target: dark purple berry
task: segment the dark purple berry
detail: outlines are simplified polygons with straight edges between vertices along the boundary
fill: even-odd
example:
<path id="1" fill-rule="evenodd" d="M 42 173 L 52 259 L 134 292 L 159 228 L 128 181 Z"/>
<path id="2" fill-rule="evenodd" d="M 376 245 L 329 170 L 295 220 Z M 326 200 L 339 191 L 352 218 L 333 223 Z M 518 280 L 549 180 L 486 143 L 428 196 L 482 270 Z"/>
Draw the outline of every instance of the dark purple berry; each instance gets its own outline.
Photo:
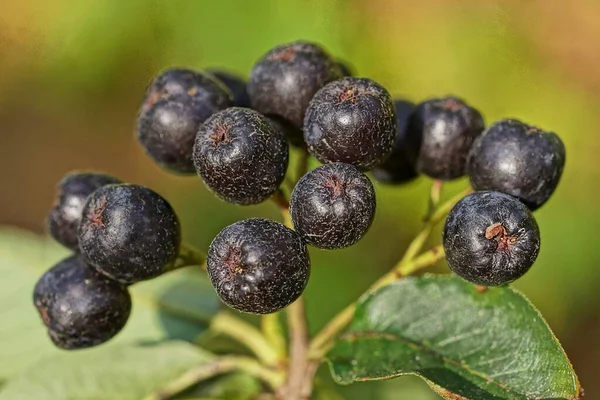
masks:
<path id="1" fill-rule="evenodd" d="M 415 107 L 414 103 L 404 100 L 394 100 L 397 120 L 397 133 L 393 151 L 386 161 L 372 169 L 373 176 L 378 182 L 393 184 L 399 184 L 411 181 L 418 176 L 415 166 L 411 163 L 406 141 L 406 134 L 409 117 Z"/>
<path id="2" fill-rule="evenodd" d="M 235 74 L 218 69 L 208 69 L 207 72 L 226 86 L 233 95 L 233 104 L 234 106 L 250 108 L 251 106 L 250 99 L 247 92 L 247 81 Z"/>
<path id="3" fill-rule="evenodd" d="M 39 280 L 34 288 L 33 302 L 48 330 L 49 336 L 54 344 L 60 348 L 70 350 L 86 348 L 98 345 L 107 341 L 116 335 L 125 325 L 131 312 L 131 298 L 126 287 L 100 274 L 87 266 L 82 258 L 78 256 L 70 256 L 49 269 Z"/>
<path id="4" fill-rule="evenodd" d="M 276 130 L 275 125 L 262 115 L 250 109 L 234 107 L 217 113 L 207 120 L 200 128 L 194 146 L 194 161 L 197 172 L 210 190 L 223 200 L 237 204 L 246 205 L 260 203 L 275 193 L 285 176 L 288 163 L 288 145 L 282 132 Z"/>
<path id="5" fill-rule="evenodd" d="M 88 172 L 73 172 L 64 176 L 58 185 L 58 193 L 53 207 L 48 217 L 47 222 L 49 231 L 52 237 L 60 243 L 74 251 L 79 251 L 77 236 L 78 226 L 81 220 L 83 208 L 87 198 L 92 192 L 105 185 L 110 184 L 120 183 L 120 180 L 112 176 L 100 173 Z"/>
<path id="6" fill-rule="evenodd" d="M 448 215 L 443 232 L 443 244 L 450 269 L 464 279 L 476 284 L 490 286 L 507 284 L 519 278 L 528 271 L 536 259 L 540 246 L 540 236 L 537 222 L 526 206 L 514 197 L 498 192 L 482 191 L 470 194 L 457 203 Z"/>
<path id="7" fill-rule="evenodd" d="M 514 119 L 505 119 L 497 122 L 488 128 L 474 143 L 469 154 L 467 164 L 467 170 L 472 186 L 477 190 L 493 190 L 509 194 L 518 198 L 526 204 L 531 210 L 535 210 L 542 206 L 551 196 L 558 185 L 564 168 L 566 157 L 564 144 L 555 133 L 547 132 Z"/>
<path id="8" fill-rule="evenodd" d="M 304 125 L 304 138 L 310 152 L 321 162 L 342 162 L 352 164 L 362 169 L 370 169 L 386 160 L 393 150 L 397 127 L 394 103 L 388 91 L 375 81 L 365 78 L 346 77 L 326 85 L 314 96 L 307 110 Z"/>
<path id="9" fill-rule="evenodd" d="M 149 157 L 162 167 L 172 172 L 184 174 L 190 174 L 195 172 L 192 159 L 193 144 L 199 125 L 217 111 L 230 107 L 233 103 L 231 95 L 224 85 L 209 75 L 185 69 L 169 69 L 160 74 L 153 82 L 148 90 L 138 118 L 137 137 Z"/>
<path id="10" fill-rule="evenodd" d="M 325 50 L 316 44 L 304 42 L 295 42 L 290 44 L 281 45 L 271 50 L 258 61 L 252 69 L 248 86 L 248 91 L 253 108 L 268 116 L 274 115 L 284 119 L 298 128 L 302 128 L 305 111 L 310 101 L 317 91 L 326 84 L 342 76 L 337 64 Z"/>
<path id="11" fill-rule="evenodd" d="M 365 235 L 373 222 L 376 206 L 376 198 L 373 186 L 368 177 L 353 165 L 341 163 L 333 163 L 323 165 L 309 172 L 300 179 L 293 191 L 290 203 L 290 211 L 295 230 L 305 241 L 314 246 L 326 249 L 340 249 L 356 243 Z"/>
<path id="12" fill-rule="evenodd" d="M 121 282 L 132 283 L 153 278 L 160 275 L 172 266 L 178 255 L 180 243 L 180 227 L 178 219 L 171 205 L 157 193 L 143 186 L 126 184 L 104 186 L 93 193 L 86 202 L 78 234 L 80 250 L 86 261 L 102 274 Z"/>
<path id="13" fill-rule="evenodd" d="M 297 233 L 277 222 L 264 219 L 252 218 L 232 224 L 221 231 L 210 245 L 207 258 L 207 268 L 210 279 L 222 301 L 232 308 L 244 312 L 258 314 L 273 313 L 289 305 L 301 295 L 307 284 L 310 273 L 310 259 L 305 245 Z"/>
<path id="14" fill-rule="evenodd" d="M 410 117 L 407 132 L 407 143 L 410 150 L 409 153 L 418 171 L 434 179 L 447 180 L 455 179 L 464 175 L 467 155 L 473 142 L 482 132 L 484 128 L 484 122 L 480 113 L 460 99 L 453 97 L 426 100 L 419 104 Z"/>

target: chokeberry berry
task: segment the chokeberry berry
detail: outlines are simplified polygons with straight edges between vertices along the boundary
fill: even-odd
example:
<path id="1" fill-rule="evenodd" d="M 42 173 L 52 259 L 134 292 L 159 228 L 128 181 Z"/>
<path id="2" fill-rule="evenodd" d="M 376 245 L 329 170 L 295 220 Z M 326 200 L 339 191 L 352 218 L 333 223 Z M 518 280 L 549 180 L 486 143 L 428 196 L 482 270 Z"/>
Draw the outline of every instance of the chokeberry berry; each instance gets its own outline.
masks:
<path id="1" fill-rule="evenodd" d="M 489 191 L 480 191 L 468 195 L 456 204 L 448 215 L 443 232 L 443 244 L 446 254 L 447 263 L 452 271 L 464 279 L 477 284 L 489 286 L 507 284 L 517 279 L 526 273 L 534 263 L 540 249 L 540 236 L 537 222 L 526 206 L 516 198 L 502 193 Z"/>
<path id="2" fill-rule="evenodd" d="M 410 155 L 418 171 L 435 179 L 450 180 L 458 178 L 464 175 L 467 155 L 473 142 L 482 132 L 484 128 L 484 122 L 480 113 L 475 109 L 456 97 L 447 97 L 427 100 L 419 104 L 413 112 L 409 120 L 407 131 L 407 141 Z"/>
<path id="3" fill-rule="evenodd" d="M 401 184 L 415 179 L 418 175 L 415 167 L 409 158 L 406 140 L 406 134 L 409 117 L 415 107 L 414 103 L 404 100 L 395 100 L 394 103 L 396 112 L 397 124 L 397 132 L 393 151 L 386 161 L 372 169 L 373 176 L 378 182 L 393 184 Z"/>
<path id="4" fill-rule="evenodd" d="M 514 119 L 505 119 L 497 122 L 488 128 L 474 143 L 469 154 L 467 164 L 467 170 L 472 186 L 477 190 L 493 190 L 509 194 L 518 198 L 522 201 L 532 210 L 539 209 L 551 196 L 557 187 L 563 171 L 566 157 L 564 144 L 555 133 L 547 132 Z"/>
<path id="5" fill-rule="evenodd" d="M 153 278 L 160 275 L 173 265 L 178 255 L 180 244 L 180 224 L 172 207 L 165 199 L 155 192 L 143 186 L 129 184 L 106 185 L 90 195 L 84 207 L 82 220 L 79 226 L 78 236 L 81 253 L 89 264 L 102 274 L 121 282 L 132 283 Z"/>
<path id="6" fill-rule="evenodd" d="M 217 111 L 227 108 L 233 104 L 231 94 L 223 84 L 209 75 L 185 69 L 169 69 L 158 76 L 151 85 L 147 92 L 138 118 L 137 135 L 138 140 L 149 157 L 160 166 L 172 172 L 184 174 L 195 173 L 192 158 L 193 144 L 199 125 Z"/>
<path id="7" fill-rule="evenodd" d="M 69 248 L 75 251 L 79 251 L 77 236 L 78 226 L 81 220 L 83 208 L 87 198 L 92 192 L 105 185 L 110 184 L 120 183 L 120 180 L 112 176 L 106 174 L 90 172 L 73 172 L 64 176 L 58 185 L 58 193 L 53 207 L 48 217 L 47 222 L 49 231 L 52 237 L 60 243 Z"/>
<path id="8" fill-rule="evenodd" d="M 116 335 L 125 325 L 130 314 L 131 306 L 131 299 L 127 288 L 90 268 L 80 256 L 74 255 L 63 260 L 51 268 L 40 278 L 35 287 L 33 297 L 34 304 L 48 330 L 49 337 L 55 345 L 63 349 L 79 349 L 95 346 L 107 341 Z"/>
<path id="9" fill-rule="evenodd" d="M 210 279 L 222 301 L 238 311 L 257 314 L 265 314 L 275 312 L 289 305 L 301 295 L 307 284 L 310 274 L 310 262 L 308 252 L 304 243 L 298 234 L 280 223 L 264 219 L 250 218 L 233 224 L 223 229 L 211 243 L 207 258 L 207 268 Z"/>
<path id="10" fill-rule="evenodd" d="M 305 111 L 311 99 L 320 88 L 329 82 L 342 77 L 338 65 L 326 51 L 318 45 L 306 42 L 295 42 L 289 44 L 281 45 L 271 50 L 258 61 L 252 69 L 248 85 L 248 92 L 251 100 L 252 108 L 268 116 L 274 115 L 284 119 L 298 128 L 302 128 Z"/>
<path id="11" fill-rule="evenodd" d="M 196 170 L 208 188 L 220 198 L 231 203 L 246 205 L 260 203 L 272 195 L 284 179 L 288 163 L 288 145 L 282 132 L 276 130 L 275 125 L 260 113 L 246 108 L 233 107 L 217 113 L 210 118 L 200 127 L 195 143 L 193 156 Z"/>
<path id="12" fill-rule="evenodd" d="M 316 93 L 307 110 L 304 125 L 304 138 L 310 152 L 321 162 L 341 162 L 355 165 L 362 169 L 369 169 L 383 162 L 392 152 L 396 135 L 397 125 L 394 104 L 391 96 L 385 88 L 376 82 L 366 78 L 346 77 L 330 83 Z"/>
<path id="13" fill-rule="evenodd" d="M 232 73 L 218 69 L 208 69 L 207 72 L 226 86 L 233 95 L 233 105 L 235 106 L 249 108 L 251 107 L 250 99 L 247 90 L 247 84 L 246 80 Z"/>
<path id="14" fill-rule="evenodd" d="M 300 179 L 293 191 L 290 203 L 290 211 L 295 230 L 305 241 L 314 246 L 326 249 L 340 249 L 356 243 L 365 235 L 373 222 L 376 206 L 376 198 L 373 186 L 368 177 L 353 165 L 341 163 L 329 163 L 321 166 L 309 172 Z"/>

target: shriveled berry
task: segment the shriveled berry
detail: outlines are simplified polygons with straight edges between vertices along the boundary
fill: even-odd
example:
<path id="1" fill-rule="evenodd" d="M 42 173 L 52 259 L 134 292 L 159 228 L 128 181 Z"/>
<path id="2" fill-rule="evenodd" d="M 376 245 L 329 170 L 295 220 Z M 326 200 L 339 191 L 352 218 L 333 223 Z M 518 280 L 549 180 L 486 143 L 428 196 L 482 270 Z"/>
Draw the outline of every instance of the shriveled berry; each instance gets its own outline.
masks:
<path id="1" fill-rule="evenodd" d="M 317 247 L 327 249 L 337 249 L 346 247 L 356 243 L 365 235 L 373 222 L 376 206 L 376 198 L 373 186 L 368 177 L 353 165 L 341 163 L 332 163 L 323 165 L 309 172 L 300 179 L 293 191 L 290 203 L 290 211 L 295 230 L 310 244 Z"/>
<path id="2" fill-rule="evenodd" d="M 273 313 L 289 305 L 301 295 L 307 284 L 310 274 L 310 259 L 305 245 L 297 233 L 281 224 L 270 220 L 256 218 L 252 218 L 232 224 L 221 231 L 210 245 L 207 258 L 207 268 L 210 279 L 220 298 L 230 307 L 243 312 L 258 314 Z"/>
<path id="3" fill-rule="evenodd" d="M 385 88 L 375 81 L 365 78 L 346 77 L 330 83 L 317 92 L 307 109 L 304 125 L 304 138 L 310 152 L 321 162 L 340 162 L 352 164 L 362 169 L 370 169 L 386 160 L 393 150 L 397 126 L 394 104 L 391 96 Z"/>
<path id="4" fill-rule="evenodd" d="M 250 99 L 247 92 L 247 84 L 246 80 L 239 76 L 230 72 L 218 69 L 209 69 L 206 71 L 226 86 L 233 95 L 233 104 L 234 106 L 250 108 L 251 106 Z"/>
<path id="5" fill-rule="evenodd" d="M 160 275 L 173 265 L 178 255 L 180 244 L 180 224 L 172 207 L 164 198 L 150 189 L 139 185 L 121 184 L 104 186 L 93 193 L 88 199 L 84 207 L 82 220 L 79 227 L 78 235 L 80 250 L 86 261 L 102 274 L 121 282 L 132 283 L 153 278 Z"/>
<path id="6" fill-rule="evenodd" d="M 217 113 L 207 120 L 200 128 L 194 145 L 194 161 L 196 170 L 208 188 L 221 199 L 232 203 L 244 205 L 260 203 L 272 195 L 284 179 L 288 163 L 288 145 L 282 132 L 276 130 L 275 125 L 258 112 L 244 108 L 233 107 Z"/>
<path id="7" fill-rule="evenodd" d="M 77 236 L 78 226 L 81 220 L 83 207 L 88 196 L 93 192 L 104 185 L 111 184 L 120 183 L 120 180 L 107 174 L 91 172 L 71 172 L 63 177 L 58 186 L 58 191 L 55 203 L 48 217 L 47 222 L 49 231 L 52 237 L 60 243 L 69 248 L 75 251 L 79 251 Z"/>
<path id="8" fill-rule="evenodd" d="M 386 161 L 372 169 L 373 176 L 378 182 L 393 184 L 399 184 L 411 181 L 418 176 L 415 166 L 411 163 L 406 141 L 406 134 L 409 117 L 415 107 L 414 103 L 404 100 L 395 100 L 394 103 L 396 112 L 397 124 L 397 132 L 393 151 Z"/>
<path id="9" fill-rule="evenodd" d="M 547 132 L 514 119 L 506 119 L 497 122 L 491 126 L 474 142 L 468 157 L 467 170 L 472 186 L 477 190 L 493 190 L 509 194 L 518 198 L 526 204 L 531 210 L 535 210 L 542 206 L 553 194 L 561 178 L 566 159 L 565 146 L 559 137 L 554 132 Z"/>
<path id="10" fill-rule="evenodd" d="M 457 203 L 448 215 L 443 232 L 443 243 L 448 264 L 452 271 L 464 279 L 476 284 L 490 286 L 507 284 L 519 278 L 527 272 L 536 260 L 540 246 L 540 236 L 537 222 L 526 206 L 516 198 L 499 192 L 483 191 L 470 194 Z"/>
<path id="11" fill-rule="evenodd" d="M 409 153 L 414 161 L 417 171 L 435 179 L 450 180 L 458 178 L 464 175 L 467 155 L 473 142 L 482 132 L 484 128 L 484 122 L 480 113 L 460 99 L 455 97 L 443 97 L 424 101 L 417 106 L 410 118 L 407 130 L 407 143 L 410 150 Z"/>
<path id="12" fill-rule="evenodd" d="M 260 59 L 256 63 L 252 69 L 248 85 L 248 91 L 253 108 L 268 116 L 274 115 L 284 119 L 298 128 L 302 128 L 305 111 L 310 101 L 317 91 L 326 84 L 341 77 L 339 66 L 323 48 L 316 44 L 301 41 L 282 45 L 271 50 Z"/>
<path id="13" fill-rule="evenodd" d="M 90 268 L 80 256 L 69 256 L 51 268 L 40 278 L 35 287 L 33 295 L 33 302 L 48 330 L 49 336 L 53 343 L 60 348 L 72 350 L 86 348 L 98 345 L 107 341 L 115 336 L 125 325 L 130 314 L 131 306 L 131 299 L 127 288 Z"/>
<path id="14" fill-rule="evenodd" d="M 231 94 L 225 86 L 210 75 L 184 69 L 169 69 L 160 74 L 149 87 L 138 118 L 137 135 L 138 140 L 150 158 L 165 169 L 175 173 L 188 174 L 195 172 L 192 159 L 193 144 L 199 125 L 216 112 L 231 106 L 233 102 Z"/>

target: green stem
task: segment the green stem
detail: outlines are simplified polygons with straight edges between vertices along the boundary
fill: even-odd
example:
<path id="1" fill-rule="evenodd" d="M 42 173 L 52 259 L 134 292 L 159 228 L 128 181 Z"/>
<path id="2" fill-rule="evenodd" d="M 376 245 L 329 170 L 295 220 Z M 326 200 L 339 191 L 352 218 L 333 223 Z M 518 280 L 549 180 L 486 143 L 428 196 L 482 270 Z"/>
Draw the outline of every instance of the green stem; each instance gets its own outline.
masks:
<path id="1" fill-rule="evenodd" d="M 192 266 L 199 266 L 205 269 L 206 267 L 206 254 L 194 247 L 187 243 L 183 242 L 180 246 L 179 254 L 173 266 L 166 270 L 165 272 L 171 271 L 182 268 Z"/>
<path id="2" fill-rule="evenodd" d="M 285 399 L 290 400 L 300 400 L 306 371 L 308 366 L 308 358 L 309 340 L 305 310 L 303 297 L 301 296 L 286 309 L 290 336 L 290 360 L 288 366 L 288 377 L 283 394 Z"/>
<path id="3" fill-rule="evenodd" d="M 302 148 L 304 149 L 300 149 L 300 154 L 298 162 L 296 169 L 296 173 L 294 179 L 295 183 L 299 181 L 306 173 L 308 168 L 308 164 L 309 154 L 307 150 L 307 149 Z"/>
<path id="4" fill-rule="evenodd" d="M 274 366 L 278 364 L 280 358 L 276 350 L 256 327 L 226 312 L 221 312 L 212 319 L 210 327 L 211 331 L 229 336 L 244 345 L 256 355 L 258 359 L 262 361 L 265 365 Z"/>
<path id="5" fill-rule="evenodd" d="M 231 356 L 219 358 L 210 363 L 199 366 L 188 371 L 169 384 L 165 387 L 144 398 L 144 400 L 167 400 L 198 383 L 219 375 L 234 371 L 242 371 L 263 381 L 275 391 L 283 382 L 283 375 L 275 371 L 269 369 L 263 366 L 255 360 L 247 357 Z"/>
<path id="6" fill-rule="evenodd" d="M 277 354 L 279 360 L 282 361 L 286 359 L 287 355 L 286 342 L 283 327 L 280 320 L 280 313 L 272 313 L 261 316 L 261 329 L 264 336 L 268 342 Z"/>
<path id="7" fill-rule="evenodd" d="M 424 268 L 434 265 L 445 256 L 443 246 L 439 245 L 426 252 L 410 261 L 403 264 L 398 263 L 394 268 L 380 278 L 367 290 L 363 296 L 371 294 L 383 287 L 386 286 L 400 278 L 414 273 Z M 335 316 L 313 339 L 309 347 L 309 357 L 312 359 L 321 359 L 330 346 L 330 343 L 340 331 L 346 327 L 352 320 L 357 304 L 355 301 Z"/>

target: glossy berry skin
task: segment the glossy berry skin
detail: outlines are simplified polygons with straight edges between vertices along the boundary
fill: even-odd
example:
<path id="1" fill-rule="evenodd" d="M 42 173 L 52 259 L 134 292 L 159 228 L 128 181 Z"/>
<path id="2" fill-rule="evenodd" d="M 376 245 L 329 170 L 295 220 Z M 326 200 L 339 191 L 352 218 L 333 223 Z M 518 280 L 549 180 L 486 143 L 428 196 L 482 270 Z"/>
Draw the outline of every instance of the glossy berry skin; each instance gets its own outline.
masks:
<path id="1" fill-rule="evenodd" d="M 140 185 L 121 184 L 104 186 L 93 193 L 85 204 L 78 234 L 80 250 L 86 261 L 101 273 L 115 280 L 125 283 L 132 283 L 153 278 L 160 275 L 173 265 L 179 253 L 180 241 L 180 225 L 174 210 L 166 200 L 154 191 Z"/>
<path id="2" fill-rule="evenodd" d="M 450 180 L 458 178 L 464 175 L 467 155 L 475 139 L 483 132 L 484 122 L 480 113 L 460 99 L 455 97 L 445 97 L 427 100 L 419 104 L 411 115 L 407 131 L 407 141 L 410 155 L 418 171 L 432 178 L 442 180 Z"/>
<path id="3" fill-rule="evenodd" d="M 207 258 L 207 268 L 210 279 L 222 301 L 232 308 L 242 312 L 257 314 L 273 313 L 289 305 L 301 295 L 307 284 L 310 274 L 310 259 L 305 245 L 297 233 L 281 224 L 270 220 L 256 218 L 252 218 L 232 224 L 221 231 L 210 245 Z"/>
<path id="4" fill-rule="evenodd" d="M 408 182 L 418 177 L 418 173 L 408 154 L 408 147 L 406 141 L 406 135 L 409 116 L 410 116 L 415 107 L 414 103 L 404 100 L 395 100 L 394 103 L 396 112 L 397 124 L 397 132 L 394 147 L 392 153 L 384 162 L 373 169 L 372 172 L 373 176 L 377 181 L 388 184 L 400 184 Z"/>
<path id="5" fill-rule="evenodd" d="M 233 105 L 235 106 L 249 108 L 251 107 L 250 99 L 247 90 L 247 84 L 246 80 L 233 73 L 217 69 L 208 69 L 206 72 L 221 82 L 225 86 L 226 86 L 233 96 Z"/>
<path id="6" fill-rule="evenodd" d="M 304 124 L 304 138 L 310 152 L 321 162 L 340 162 L 352 164 L 364 170 L 370 169 L 386 160 L 393 150 L 397 127 L 395 108 L 391 95 L 384 87 L 372 80 L 365 78 L 346 77 L 330 83 L 317 92 L 311 101 L 306 113 Z"/>
<path id="7" fill-rule="evenodd" d="M 54 239 L 68 248 L 75 251 L 79 251 L 77 236 L 78 226 L 81 220 L 83 207 L 88 196 L 97 189 L 108 184 L 120 183 L 120 180 L 112 176 L 106 174 L 90 172 L 73 172 L 64 176 L 58 185 L 58 193 L 53 207 L 47 219 L 48 228 L 51 235 Z"/>
<path id="8" fill-rule="evenodd" d="M 58 348 L 71 350 L 86 348 L 98 345 L 107 341 L 113 337 L 125 326 L 131 311 L 131 298 L 126 287 L 100 274 L 88 266 L 81 257 L 74 255 L 63 260 L 50 269 L 40 278 L 35 287 L 33 297 L 34 304 L 48 330 L 49 337 Z"/>
<path id="9" fill-rule="evenodd" d="M 282 132 L 277 130 L 274 124 L 258 112 L 244 108 L 233 107 L 217 113 L 210 118 L 200 127 L 194 147 L 194 161 L 196 170 L 208 188 L 221 199 L 233 203 L 243 205 L 256 204 L 265 200 L 275 192 L 283 180 L 287 169 L 289 152 L 286 140 Z"/>
<path id="10" fill-rule="evenodd" d="M 368 177 L 353 165 L 341 163 L 329 163 L 321 166 L 305 174 L 299 181 L 293 191 L 290 203 L 290 212 L 295 230 L 305 241 L 314 246 L 324 249 L 340 249 L 356 243 L 366 234 L 374 219 L 376 206 L 376 198 L 374 188 Z"/>
<path id="11" fill-rule="evenodd" d="M 540 234 L 536 220 L 526 206 L 514 197 L 498 192 L 482 191 L 470 194 L 457 203 L 448 215 L 443 232 L 443 244 L 450 269 L 464 279 L 473 283 L 487 286 L 504 285 L 517 279 L 526 273 L 536 260 L 540 247 Z"/>
<path id="12" fill-rule="evenodd" d="M 285 120 L 298 128 L 302 128 L 305 111 L 310 101 L 317 91 L 326 84 L 342 76 L 338 65 L 326 51 L 318 45 L 306 42 L 295 42 L 288 44 L 281 45 L 271 50 L 258 60 L 252 69 L 248 85 L 248 93 L 251 100 L 252 108 L 268 116 L 276 116 Z"/>
<path id="13" fill-rule="evenodd" d="M 535 210 L 542 206 L 553 194 L 560 180 L 564 167 L 566 158 L 565 147 L 562 141 L 555 133 L 547 132 L 513 119 L 506 119 L 495 123 L 486 130 L 474 143 L 468 157 L 467 170 L 472 186 L 477 190 L 495 190 L 517 197 L 527 205 L 531 210 Z"/>
<path id="14" fill-rule="evenodd" d="M 195 172 L 192 159 L 193 144 L 199 125 L 216 112 L 233 105 L 232 95 L 226 87 L 210 75 L 184 69 L 169 69 L 160 74 L 151 85 L 148 90 L 138 118 L 137 138 L 149 157 L 160 166 L 172 172 L 180 174 L 191 174 Z"/>

